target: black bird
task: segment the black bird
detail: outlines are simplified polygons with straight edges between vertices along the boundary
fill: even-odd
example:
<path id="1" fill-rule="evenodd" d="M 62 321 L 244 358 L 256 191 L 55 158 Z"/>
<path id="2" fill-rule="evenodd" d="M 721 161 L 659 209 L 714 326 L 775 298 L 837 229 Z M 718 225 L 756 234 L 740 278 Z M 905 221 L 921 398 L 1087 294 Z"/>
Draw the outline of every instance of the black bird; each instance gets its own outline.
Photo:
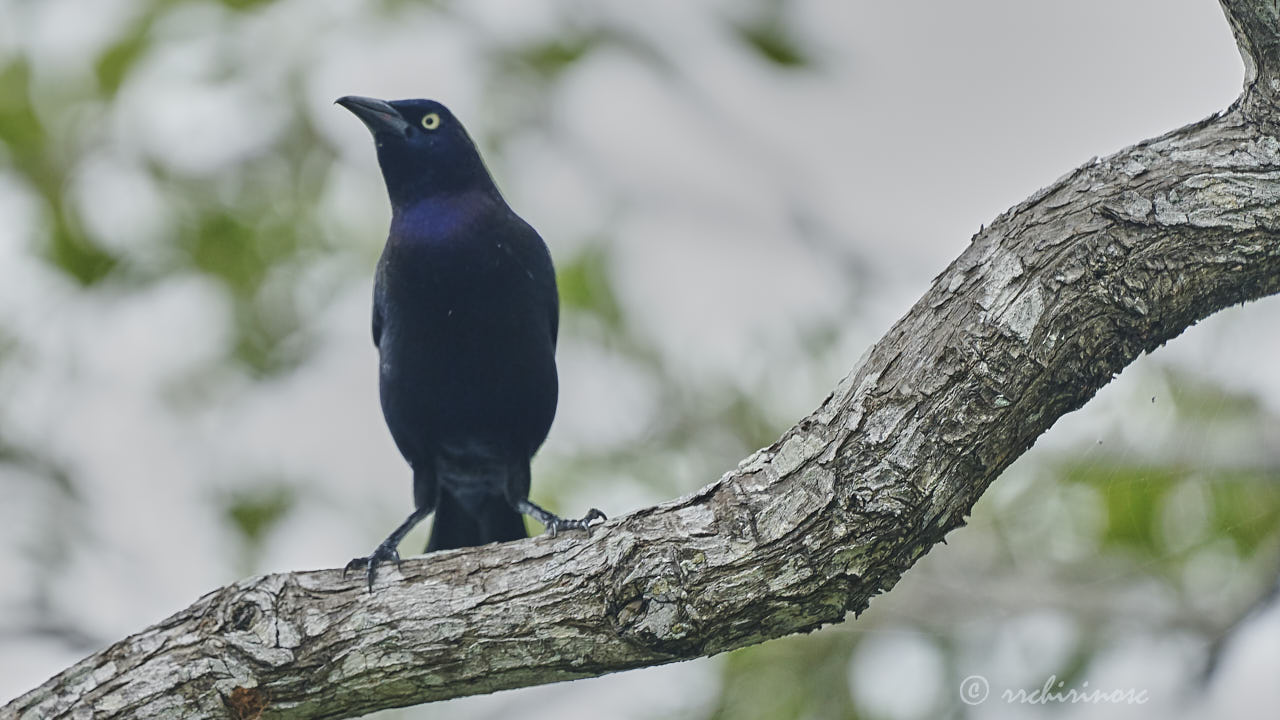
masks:
<path id="1" fill-rule="evenodd" d="M 336 102 L 356 115 L 372 133 L 392 209 L 390 232 L 376 272 L 372 322 L 373 340 L 380 353 L 380 398 L 384 416 L 397 446 L 412 468 L 415 510 L 370 556 L 353 559 L 345 570 L 366 569 L 370 590 L 380 562 L 399 562 L 398 544 L 419 521 L 436 511 L 427 552 L 527 537 L 522 514 L 532 515 L 552 534 L 565 529 L 589 530 L 590 523 L 605 516 L 594 508 L 582 519 L 562 519 L 529 501 L 531 458 L 547 436 L 557 406 L 558 382 L 554 355 L 558 329 L 559 303 L 552 260 L 539 234 L 506 204 L 463 125 L 440 103 L 429 100 L 386 101 L 347 95 Z"/>

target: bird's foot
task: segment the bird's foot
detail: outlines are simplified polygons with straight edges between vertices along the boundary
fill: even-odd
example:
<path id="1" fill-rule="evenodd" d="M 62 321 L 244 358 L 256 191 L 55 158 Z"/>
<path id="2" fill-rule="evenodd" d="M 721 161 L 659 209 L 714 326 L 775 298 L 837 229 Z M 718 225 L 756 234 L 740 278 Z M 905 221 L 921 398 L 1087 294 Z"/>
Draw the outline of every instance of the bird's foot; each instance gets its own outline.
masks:
<path id="1" fill-rule="evenodd" d="M 582 519 L 567 519 L 552 515 L 545 521 L 546 532 L 554 537 L 562 530 L 584 530 L 590 536 L 593 521 L 599 520 L 603 521 L 608 519 L 602 511 L 592 507 Z"/>
<path id="2" fill-rule="evenodd" d="M 369 590 L 371 593 L 376 578 L 378 565 L 388 562 L 394 562 L 399 569 L 401 561 L 397 548 L 407 533 L 433 510 L 430 506 L 416 508 L 401 525 L 396 528 L 375 550 L 370 556 L 352 559 L 343 570 L 344 579 L 351 570 L 363 569 L 367 570 L 367 581 Z"/>
<path id="3" fill-rule="evenodd" d="M 367 571 L 367 582 L 369 591 L 371 592 L 377 575 L 377 569 L 380 564 L 388 562 L 394 562 L 398 569 L 402 561 L 395 546 L 385 542 L 376 548 L 370 556 L 354 558 L 344 567 L 343 574 L 344 579 L 351 571 L 363 569 Z"/>

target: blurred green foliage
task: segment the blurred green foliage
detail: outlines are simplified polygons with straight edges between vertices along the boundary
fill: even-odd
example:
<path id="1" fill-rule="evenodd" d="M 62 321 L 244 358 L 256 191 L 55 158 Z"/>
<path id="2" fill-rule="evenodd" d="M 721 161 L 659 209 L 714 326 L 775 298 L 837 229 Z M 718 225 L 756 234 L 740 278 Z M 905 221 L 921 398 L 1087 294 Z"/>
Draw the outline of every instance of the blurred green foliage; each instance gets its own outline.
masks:
<path id="1" fill-rule="evenodd" d="M 736 29 L 741 39 L 761 56 L 776 65 L 788 68 L 799 68 L 807 66 L 812 62 L 785 27 L 776 22 L 760 21 L 754 23 L 737 25 Z"/>
<path id="2" fill-rule="evenodd" d="M 557 280 L 562 309 L 565 313 L 581 313 L 597 320 L 613 333 L 623 331 L 626 322 L 621 304 L 608 278 L 608 246 L 603 243 L 592 243 L 574 257 L 557 262 Z"/>
<path id="3" fill-rule="evenodd" d="M 774 65 L 788 69 L 804 69 L 813 65 L 813 59 L 800 35 L 792 26 L 787 0 L 764 0 L 756 2 L 746 18 L 732 23 L 731 27 L 741 41 L 761 58 Z"/>
<path id="4" fill-rule="evenodd" d="M 64 193 L 64 186 L 74 158 L 69 149 L 56 142 L 35 112 L 32 100 L 30 63 L 18 57 L 0 68 L 0 136 L 13 169 L 23 176 L 46 203 L 46 216 L 50 224 L 41 251 L 56 266 L 83 285 L 92 285 L 103 279 L 116 267 L 118 260 L 85 233 L 76 216 L 68 207 Z"/>
<path id="5" fill-rule="evenodd" d="M 251 572 L 271 532 L 297 504 L 297 494 L 292 485 L 272 479 L 264 479 L 251 488 L 235 490 L 222 497 L 219 503 L 232 528 L 242 543 L 242 565 L 245 572 Z"/>
<path id="6" fill-rule="evenodd" d="M 709 720 L 801 720 L 805 718 L 847 718 L 851 720 L 860 717 L 848 688 L 849 665 L 856 646 L 845 633 L 820 633 L 785 638 L 760 646 L 730 653 L 722 668 L 722 693 L 705 718 Z"/>
<path id="7" fill-rule="evenodd" d="M 1168 562 L 1179 560 L 1203 543 L 1172 550 L 1163 525 L 1171 504 L 1177 502 L 1176 491 L 1189 483 L 1200 489 L 1208 524 L 1205 537 L 1211 540 L 1230 539 L 1242 556 L 1250 556 L 1261 550 L 1275 551 L 1280 540 L 1280 472 L 1268 469 L 1221 469 L 1206 477 L 1203 468 L 1151 465 L 1126 465 L 1121 463 L 1100 466 L 1096 463 L 1068 463 L 1062 469 L 1062 481 L 1069 483 L 1081 483 L 1092 487 L 1104 501 L 1106 523 L 1101 539 L 1104 546 L 1132 551 Z"/>
<path id="8" fill-rule="evenodd" d="M 101 92 L 108 97 L 115 95 L 135 65 L 151 47 L 151 34 L 154 21 L 158 15 L 158 5 L 151 5 L 128 29 L 124 34 L 106 48 L 98 58 L 94 66 L 95 75 Z"/>
<path id="9" fill-rule="evenodd" d="M 560 74 L 582 59 L 586 54 L 599 47 L 603 39 L 600 34 L 592 33 L 571 32 L 562 37 L 550 38 L 544 41 L 514 48 L 504 55 L 508 67 L 528 69 L 548 81 L 556 79 Z"/>

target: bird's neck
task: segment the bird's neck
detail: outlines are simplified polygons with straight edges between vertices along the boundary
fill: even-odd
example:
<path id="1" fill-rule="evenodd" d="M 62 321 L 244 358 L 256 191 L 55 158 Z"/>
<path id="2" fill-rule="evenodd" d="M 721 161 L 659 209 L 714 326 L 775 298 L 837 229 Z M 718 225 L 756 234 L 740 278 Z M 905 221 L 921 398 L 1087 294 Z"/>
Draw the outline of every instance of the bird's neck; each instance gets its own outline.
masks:
<path id="1" fill-rule="evenodd" d="M 393 208 L 408 208 L 421 201 L 442 196 L 456 196 L 476 192 L 500 195 L 496 185 L 481 158 L 474 151 L 443 154 L 431 162 L 425 162 L 420 158 L 391 152 L 388 147 L 379 145 L 379 161 L 390 200 Z"/>
<path id="2" fill-rule="evenodd" d="M 448 238 L 475 219 L 505 203 L 495 190 L 470 189 L 454 193 L 437 193 L 402 204 L 392 204 L 391 236 L 408 240 L 415 238 L 427 240 Z"/>

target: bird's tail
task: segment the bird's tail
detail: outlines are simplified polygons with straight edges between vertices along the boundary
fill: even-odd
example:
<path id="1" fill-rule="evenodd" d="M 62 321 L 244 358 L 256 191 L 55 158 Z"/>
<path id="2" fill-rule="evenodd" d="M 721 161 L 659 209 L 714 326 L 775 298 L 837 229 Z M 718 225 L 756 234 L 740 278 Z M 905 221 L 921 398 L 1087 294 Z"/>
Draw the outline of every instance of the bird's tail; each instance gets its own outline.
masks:
<path id="1" fill-rule="evenodd" d="M 470 497 L 465 505 L 446 489 L 441 489 L 434 513 L 434 521 L 426 552 L 483 545 L 493 542 L 503 542 L 528 537 L 522 516 L 500 495 L 489 495 L 482 498 Z"/>

